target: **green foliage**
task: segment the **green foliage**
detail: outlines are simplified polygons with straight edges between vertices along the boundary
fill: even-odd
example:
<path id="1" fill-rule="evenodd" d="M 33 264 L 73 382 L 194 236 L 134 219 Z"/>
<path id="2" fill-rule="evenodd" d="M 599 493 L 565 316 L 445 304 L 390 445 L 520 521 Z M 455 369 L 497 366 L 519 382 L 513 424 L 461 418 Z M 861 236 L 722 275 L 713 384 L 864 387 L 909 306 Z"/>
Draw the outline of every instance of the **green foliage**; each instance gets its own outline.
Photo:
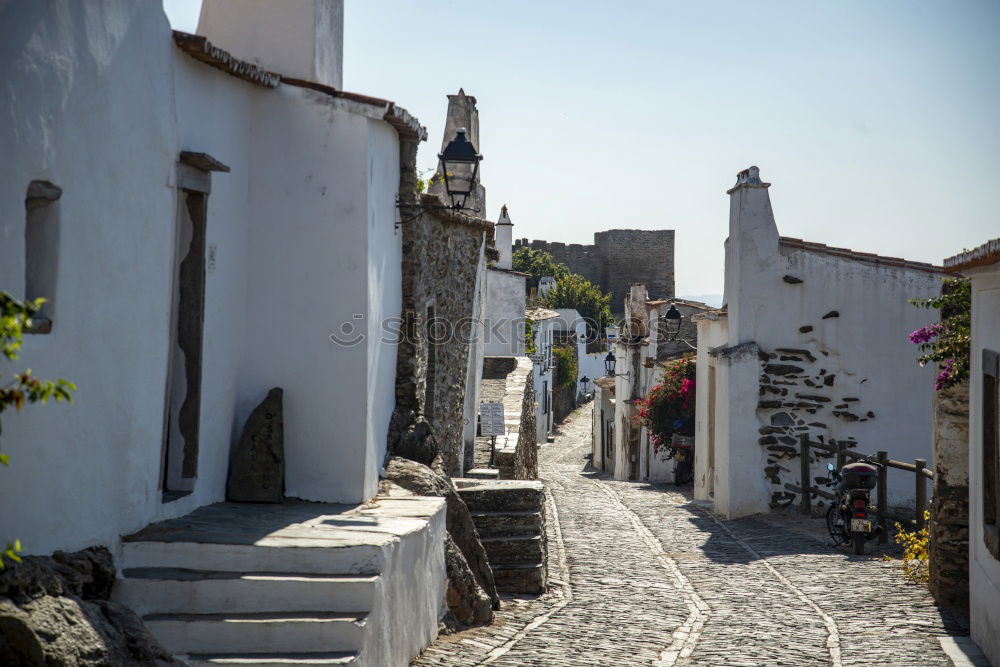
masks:
<path id="1" fill-rule="evenodd" d="M 548 308 L 567 308 L 576 309 L 587 323 L 587 337 L 589 341 L 601 339 L 604 328 L 611 325 L 612 317 L 610 306 L 611 295 L 604 293 L 597 287 L 580 275 L 570 273 L 557 278 L 555 285 L 546 294 L 542 299 L 542 304 Z"/>
<path id="2" fill-rule="evenodd" d="M 556 387 L 559 389 L 564 389 L 576 383 L 578 372 L 578 361 L 576 355 L 571 347 L 564 345 L 560 345 L 553 348 L 553 355 L 556 360 L 557 369 L 556 378 Z"/>
<path id="3" fill-rule="evenodd" d="M 904 553 L 902 559 L 902 567 L 904 575 L 913 583 L 926 583 L 929 578 L 929 533 L 926 527 L 920 530 L 908 531 L 896 521 L 895 526 L 897 532 L 895 539 L 896 543 L 904 547 Z M 930 526 L 931 515 L 929 511 L 924 511 L 925 526 Z"/>
<path id="4" fill-rule="evenodd" d="M 64 401 L 71 402 L 70 392 L 77 390 L 73 384 L 61 379 L 54 382 L 40 380 L 32 376 L 30 368 L 21 373 L 15 373 L 13 379 L 5 384 L 0 384 L 0 415 L 9 407 L 13 407 L 16 413 L 26 404 L 44 403 L 52 397 L 58 402 Z M 6 292 L 0 292 L 0 348 L 7 361 L 16 361 L 23 342 L 23 331 L 31 326 L 31 316 L 38 312 L 45 299 L 23 302 L 19 301 Z M 22 550 L 19 540 L 7 541 L 6 546 L 0 554 L 0 569 L 4 568 L 4 559 L 19 562 L 18 552 Z M 8 455 L 0 453 L 0 462 L 5 466 L 9 465 L 10 460 Z M 2 422 L 0 422 L 0 433 L 2 433 Z"/>
<path id="5" fill-rule="evenodd" d="M 417 188 L 420 193 L 426 193 L 436 182 L 443 182 L 443 176 L 438 176 L 436 170 L 428 168 L 424 170 L 419 171 L 417 177 Z"/>
<path id="6" fill-rule="evenodd" d="M 535 340 L 537 332 L 537 325 L 535 321 L 529 318 L 526 318 L 525 323 L 525 355 L 533 355 L 538 353 Z"/>
<path id="7" fill-rule="evenodd" d="M 541 250 L 522 246 L 512 253 L 512 269 L 530 275 L 526 282 L 526 289 L 529 293 L 532 288 L 537 287 L 542 277 L 551 276 L 557 279 L 570 274 L 569 268 L 564 264 L 555 261 L 551 253 Z"/>
<path id="8" fill-rule="evenodd" d="M 946 279 L 943 284 L 942 295 L 925 299 L 911 299 L 910 303 L 920 308 L 940 310 L 940 321 L 912 332 L 908 339 L 918 346 L 922 354 L 918 357 L 919 364 L 936 363 L 939 370 L 934 389 L 939 390 L 953 386 L 965 380 L 969 374 L 971 330 L 971 282 L 967 279 Z"/>
<path id="9" fill-rule="evenodd" d="M 696 365 L 694 359 L 683 358 L 669 363 L 665 368 L 663 380 L 651 388 L 646 397 L 635 401 L 639 422 L 646 427 L 656 451 L 667 447 L 668 459 L 677 456 L 678 460 L 683 460 L 684 456 L 671 444 L 673 434 L 693 436 L 695 425 L 695 389 Z"/>

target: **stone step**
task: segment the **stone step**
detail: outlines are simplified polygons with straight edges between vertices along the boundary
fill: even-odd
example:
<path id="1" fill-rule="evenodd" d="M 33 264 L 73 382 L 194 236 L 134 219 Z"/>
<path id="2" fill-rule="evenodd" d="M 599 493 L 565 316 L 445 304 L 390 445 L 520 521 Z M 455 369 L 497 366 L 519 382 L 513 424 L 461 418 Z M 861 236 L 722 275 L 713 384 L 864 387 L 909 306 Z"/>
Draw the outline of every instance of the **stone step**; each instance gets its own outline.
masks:
<path id="1" fill-rule="evenodd" d="M 544 527 L 544 513 L 536 511 L 516 511 L 512 512 L 472 512 L 473 521 L 481 538 L 520 535 L 524 536 L 541 535 Z"/>
<path id="2" fill-rule="evenodd" d="M 495 468 L 487 468 L 474 468 L 466 471 L 464 477 L 472 479 L 499 479 L 499 470 Z"/>
<path id="3" fill-rule="evenodd" d="M 542 511 L 545 500 L 542 482 L 515 480 L 478 481 L 472 480 L 460 480 L 456 485 L 459 493 L 471 512 L 493 512 Z"/>
<path id="4" fill-rule="evenodd" d="M 184 656 L 185 661 L 192 667 L 208 667 L 224 665 L 231 665 L 247 667 L 254 666 L 274 666 L 323 665 L 332 666 L 357 664 L 358 653 L 284 653 L 228 654 L 196 654 Z"/>
<path id="5" fill-rule="evenodd" d="M 319 574 L 254 572 L 249 573 L 235 572 L 205 571 L 180 568 L 130 568 L 122 571 L 122 578 L 115 583 L 115 598 L 141 615 L 180 613 L 202 614 L 223 613 L 236 609 L 243 612 L 369 612 L 372 608 L 379 577 Z"/>
<path id="6" fill-rule="evenodd" d="M 540 594 L 545 592 L 547 584 L 547 576 L 545 567 L 540 564 L 511 564 L 509 565 L 498 565 L 492 567 L 495 583 L 498 590 L 503 592 L 514 593 Z"/>
<path id="7" fill-rule="evenodd" d="M 155 568 L 189 568 L 208 571 L 230 571 L 321 574 L 339 574 L 359 576 L 378 575 L 383 569 L 396 537 L 390 534 L 365 533 L 361 539 L 326 540 L 265 538 L 250 544 L 184 541 L 123 541 L 121 563 L 123 568 L 132 569 Z"/>
<path id="8" fill-rule="evenodd" d="M 518 564 L 543 564 L 545 560 L 545 546 L 541 536 L 515 536 L 499 537 L 480 539 L 487 554 L 491 567 L 495 565 Z"/>
<path id="9" fill-rule="evenodd" d="M 216 614 L 155 614 L 144 616 L 143 621 L 152 633 L 167 649 L 176 654 L 276 653 L 285 654 L 338 651 L 343 652 L 357 652 L 362 646 L 367 618 L 365 614 L 313 613 L 238 613 Z"/>

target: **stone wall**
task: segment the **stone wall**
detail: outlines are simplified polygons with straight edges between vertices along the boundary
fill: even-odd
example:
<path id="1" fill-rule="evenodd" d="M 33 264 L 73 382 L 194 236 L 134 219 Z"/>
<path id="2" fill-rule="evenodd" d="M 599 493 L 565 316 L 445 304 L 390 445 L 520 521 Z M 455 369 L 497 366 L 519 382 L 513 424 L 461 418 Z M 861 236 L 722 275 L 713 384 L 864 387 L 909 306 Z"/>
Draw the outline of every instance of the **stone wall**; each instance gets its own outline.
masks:
<path id="1" fill-rule="evenodd" d="M 969 403 L 969 387 L 967 382 L 935 393 L 933 407 L 933 455 L 934 485 L 931 504 L 929 587 L 937 602 L 946 607 L 967 608 L 969 601 L 969 493 L 968 483 Z"/>
<path id="2" fill-rule="evenodd" d="M 550 252 L 556 261 L 566 264 L 573 272 L 578 273 L 612 294 L 612 311 L 619 312 L 630 285 L 634 283 L 644 283 L 652 299 L 674 296 L 674 248 L 675 236 L 673 230 L 610 230 L 596 233 L 594 245 L 568 244 L 538 240 L 515 239 L 515 249 L 522 246 Z"/>
<path id="3" fill-rule="evenodd" d="M 484 361 L 484 383 L 498 383 L 498 376 L 506 372 L 503 387 L 502 402 L 504 406 L 505 434 L 495 438 L 495 463 L 501 479 L 538 479 L 536 431 L 536 416 L 534 390 L 534 378 L 532 362 L 526 357 L 487 357 Z M 482 444 L 488 443 L 489 439 L 484 437 Z"/>
<path id="4" fill-rule="evenodd" d="M 415 169 L 417 141 L 400 141 L 401 171 L 400 196 L 403 242 L 402 330 L 398 347 L 395 392 L 396 403 L 388 435 L 388 453 L 428 463 L 440 452 L 445 473 L 455 477 L 462 474 L 464 448 L 463 444 L 464 406 L 476 292 L 477 276 L 488 235 L 492 233 L 492 223 L 446 209 L 437 196 L 417 194 Z"/>

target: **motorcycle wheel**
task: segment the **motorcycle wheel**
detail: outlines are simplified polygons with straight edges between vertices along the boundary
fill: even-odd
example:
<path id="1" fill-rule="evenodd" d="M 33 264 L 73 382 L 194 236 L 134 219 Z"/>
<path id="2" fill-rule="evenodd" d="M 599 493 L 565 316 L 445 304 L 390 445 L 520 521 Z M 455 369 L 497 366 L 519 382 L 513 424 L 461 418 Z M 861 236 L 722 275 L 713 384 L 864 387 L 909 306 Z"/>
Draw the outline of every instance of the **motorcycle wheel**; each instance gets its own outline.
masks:
<path id="1" fill-rule="evenodd" d="M 853 537 L 853 553 L 856 555 L 862 555 L 864 554 L 866 538 L 865 534 L 861 533 L 854 533 L 852 537 Z"/>
<path id="2" fill-rule="evenodd" d="M 831 504 L 828 510 L 826 519 L 827 523 L 828 531 L 833 541 L 834 545 L 838 545 L 846 541 L 842 525 L 838 525 L 839 511 L 837 504 Z"/>

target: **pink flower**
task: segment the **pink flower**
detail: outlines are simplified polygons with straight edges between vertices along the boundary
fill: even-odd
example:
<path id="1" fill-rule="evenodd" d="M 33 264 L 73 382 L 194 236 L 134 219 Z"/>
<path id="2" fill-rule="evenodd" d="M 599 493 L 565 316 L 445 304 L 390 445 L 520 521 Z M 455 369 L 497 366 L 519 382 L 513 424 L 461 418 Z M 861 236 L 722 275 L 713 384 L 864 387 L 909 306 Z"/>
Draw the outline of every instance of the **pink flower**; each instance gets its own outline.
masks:
<path id="1" fill-rule="evenodd" d="M 920 344 L 929 342 L 940 334 L 942 330 L 942 326 L 939 322 L 938 323 L 919 329 L 909 334 L 909 340 L 915 344 Z"/>

